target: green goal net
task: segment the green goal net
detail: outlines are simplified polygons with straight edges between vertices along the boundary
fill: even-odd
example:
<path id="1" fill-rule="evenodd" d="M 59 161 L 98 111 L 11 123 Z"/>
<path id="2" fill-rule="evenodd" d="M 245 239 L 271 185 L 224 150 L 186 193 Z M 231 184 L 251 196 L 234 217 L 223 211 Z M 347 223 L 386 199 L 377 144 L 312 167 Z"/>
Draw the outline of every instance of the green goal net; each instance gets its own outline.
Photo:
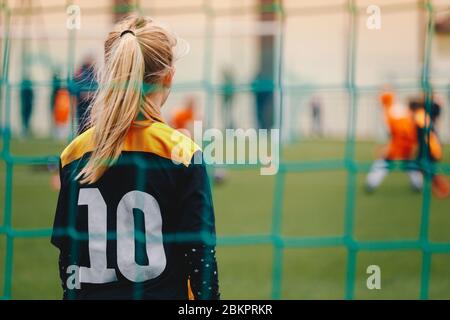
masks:
<path id="1" fill-rule="evenodd" d="M 328 157 L 324 159 L 294 160 L 284 157 L 286 148 L 290 148 L 290 140 L 280 139 L 281 153 L 279 170 L 273 179 L 271 216 L 267 233 L 244 233 L 229 235 L 218 233 L 217 244 L 219 257 L 222 248 L 265 245 L 273 249 L 271 258 L 263 261 L 269 264 L 271 278 L 268 298 L 277 299 L 284 298 L 285 274 L 289 260 L 286 256 L 286 250 L 297 249 L 342 248 L 345 252 L 343 268 L 335 272 L 343 272 L 342 298 L 349 299 L 359 298 L 355 293 L 357 285 L 358 260 L 361 253 L 414 251 L 420 254 L 420 274 L 418 278 L 419 299 L 429 299 L 433 258 L 438 254 L 450 254 L 450 241 L 432 241 L 429 236 L 431 207 L 434 200 L 431 191 L 431 174 L 437 170 L 445 174 L 450 174 L 450 166 L 444 163 L 434 166 L 425 158 L 419 162 L 425 173 L 424 185 L 420 203 L 420 221 L 418 235 L 415 239 L 392 239 L 360 240 L 355 233 L 355 213 L 359 186 L 358 175 L 368 172 L 371 162 L 360 161 L 356 155 L 358 147 L 356 125 L 361 94 L 377 92 L 378 88 L 358 85 L 355 77 L 358 55 L 357 48 L 358 24 L 364 23 L 361 17 L 365 15 L 365 8 L 356 1 L 349 0 L 345 3 L 328 9 L 345 13 L 348 24 L 346 43 L 345 80 L 341 86 L 333 87 L 306 86 L 284 83 L 286 68 L 283 58 L 286 42 L 283 26 L 285 19 L 292 16 L 309 16 L 323 14 L 317 7 L 290 12 L 284 8 L 281 0 L 264 7 L 250 7 L 245 10 L 262 10 L 269 13 L 274 13 L 279 24 L 279 31 L 275 38 L 275 77 L 270 86 L 275 94 L 275 127 L 279 129 L 284 137 L 285 97 L 290 94 L 307 94 L 319 90 L 338 92 L 346 95 L 348 102 L 347 125 L 342 157 Z M 10 65 L 11 56 L 21 54 L 11 50 L 11 20 L 17 16 L 26 16 L 26 11 L 10 7 L 8 1 L 0 1 L 0 9 L 2 38 L 1 43 L 1 83 L 0 99 L 1 151 L 0 155 L 1 171 L 2 220 L 0 226 L 0 251 L 2 266 L 0 270 L 0 298 L 5 299 L 15 298 L 14 281 L 20 272 L 28 272 L 24 269 L 16 270 L 15 263 L 21 260 L 21 249 L 26 248 L 26 242 L 35 239 L 45 239 L 50 251 L 51 226 L 39 228 L 19 228 L 14 225 L 14 217 L 17 212 L 13 206 L 16 169 L 24 166 L 37 167 L 57 165 L 59 157 L 56 153 L 38 156 L 13 153 L 15 140 L 11 124 L 12 113 L 17 109 L 13 102 L 13 91 L 21 87 L 10 79 L 11 70 Z M 287 189 L 294 186 L 288 182 L 291 174 L 325 173 L 330 171 L 339 171 L 344 173 L 341 178 L 345 180 L 344 189 L 338 192 L 344 196 L 343 215 L 343 233 L 338 235 L 302 236 L 286 235 L 283 231 Z M 213 80 L 214 47 L 215 35 L 214 20 L 226 15 L 239 14 L 235 11 L 216 9 L 206 0 L 194 11 L 204 16 L 205 24 L 202 80 L 194 83 L 185 83 L 175 87 L 174 91 L 188 91 L 192 89 L 202 92 L 205 96 L 205 105 L 212 106 L 215 102 L 215 98 L 222 90 Z M 416 87 L 406 86 L 404 90 L 416 90 L 425 93 L 427 107 L 430 108 L 432 87 L 430 77 L 435 11 L 432 1 L 420 1 L 413 6 L 427 18 L 424 24 L 423 60 L 420 80 Z M 71 83 L 75 64 L 76 30 L 70 30 L 67 35 L 67 83 Z M 88 8 L 93 13 L 114 10 L 119 13 L 137 10 L 151 16 L 153 12 L 137 2 L 133 7 L 126 6 L 98 8 Z M 248 83 L 233 87 L 236 92 L 250 92 L 261 89 Z M 252 264 L 243 255 L 237 254 L 234 259 L 237 270 L 246 264 Z M 213 127 L 213 107 L 206 109 L 205 119 L 208 127 Z M 56 11 L 64 11 L 73 2 L 69 1 L 63 6 L 57 5 L 47 8 Z M 230 166 L 229 170 L 242 170 L 258 166 Z M 386 10 L 402 10 L 402 4 L 386 6 Z M 402 163 L 395 163 L 391 171 L 402 171 Z M 449 215 L 450 207 L 444 199 L 439 206 L 446 206 Z M 302 211 L 302 204 L 299 200 L 296 211 Z M 27 208 L 37 207 L 40 203 L 30 203 Z M 317 202 L 328 200 L 318 195 Z M 50 83 L 41 83 L 41 87 L 49 87 Z M 300 140 L 299 147 L 309 142 Z M 218 219 L 218 230 L 222 229 L 220 223 L 222 219 Z M 54 282 L 58 284 L 59 280 L 55 275 Z M 240 210 L 235 206 L 229 206 L 234 210 Z M 225 290 L 222 298 L 228 298 Z M 247 212 L 239 212 L 243 217 Z"/>

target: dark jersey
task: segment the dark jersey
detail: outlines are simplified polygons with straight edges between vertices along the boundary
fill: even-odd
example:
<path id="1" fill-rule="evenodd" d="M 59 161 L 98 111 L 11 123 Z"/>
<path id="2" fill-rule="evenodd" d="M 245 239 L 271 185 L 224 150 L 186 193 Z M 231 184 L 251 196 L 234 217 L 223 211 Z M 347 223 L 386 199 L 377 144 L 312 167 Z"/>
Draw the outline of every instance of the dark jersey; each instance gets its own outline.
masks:
<path id="1" fill-rule="evenodd" d="M 217 268 L 215 256 L 215 222 L 209 182 L 200 149 L 190 139 L 163 123 L 141 121 L 134 124 L 127 135 L 120 157 L 95 184 L 81 185 L 75 178 L 88 159 L 93 149 L 92 141 L 93 129 L 88 130 L 74 140 L 62 153 L 60 168 L 61 186 L 54 223 L 52 243 L 60 249 L 60 273 L 65 299 L 219 299 Z"/>

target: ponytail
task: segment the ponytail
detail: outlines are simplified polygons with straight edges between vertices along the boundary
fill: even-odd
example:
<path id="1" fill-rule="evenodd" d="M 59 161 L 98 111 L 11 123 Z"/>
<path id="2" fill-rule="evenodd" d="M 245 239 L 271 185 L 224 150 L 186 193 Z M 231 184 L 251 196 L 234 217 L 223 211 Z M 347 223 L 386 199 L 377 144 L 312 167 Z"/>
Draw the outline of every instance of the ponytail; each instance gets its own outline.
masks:
<path id="1" fill-rule="evenodd" d="M 160 119 L 160 106 L 153 105 L 150 100 L 146 99 L 147 87 L 157 85 L 162 75 L 167 74 L 168 70 L 172 68 L 172 48 L 177 41 L 163 29 L 152 25 L 150 19 L 138 17 L 130 17 L 117 26 L 117 31 L 112 32 L 105 43 L 105 65 L 99 79 L 99 86 L 91 109 L 90 120 L 90 126 L 94 128 L 93 139 L 94 149 L 86 165 L 76 178 L 83 184 L 95 183 L 111 165 L 115 163 L 120 155 L 127 134 L 134 120 L 140 112 L 147 118 Z"/>

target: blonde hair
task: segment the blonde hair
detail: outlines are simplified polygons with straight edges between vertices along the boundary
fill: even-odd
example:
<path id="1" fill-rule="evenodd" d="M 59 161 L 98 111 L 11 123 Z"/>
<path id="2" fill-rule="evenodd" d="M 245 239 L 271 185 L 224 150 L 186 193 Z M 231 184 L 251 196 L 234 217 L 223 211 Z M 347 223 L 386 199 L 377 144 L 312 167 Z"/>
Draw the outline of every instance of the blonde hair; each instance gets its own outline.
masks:
<path id="1" fill-rule="evenodd" d="M 163 89 L 161 84 L 164 77 L 173 70 L 174 56 L 174 48 L 177 42 L 177 37 L 155 23 L 150 18 L 133 15 L 116 24 L 114 31 L 110 32 L 105 42 L 105 64 L 99 76 L 99 86 L 90 111 L 89 126 L 93 128 L 93 141 L 94 149 L 86 165 L 77 177 L 81 183 L 91 184 L 99 180 L 107 169 L 116 162 L 120 155 L 125 138 L 134 120 L 141 114 L 146 118 L 161 121 L 160 107 L 151 102 L 147 94 Z"/>

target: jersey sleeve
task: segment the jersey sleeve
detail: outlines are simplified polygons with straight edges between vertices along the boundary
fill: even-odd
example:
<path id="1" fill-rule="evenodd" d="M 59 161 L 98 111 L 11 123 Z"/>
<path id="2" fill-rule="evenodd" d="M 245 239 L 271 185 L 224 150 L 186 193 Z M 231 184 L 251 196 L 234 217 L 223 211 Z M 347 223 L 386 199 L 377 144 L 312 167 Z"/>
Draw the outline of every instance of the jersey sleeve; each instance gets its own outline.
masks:
<path id="1" fill-rule="evenodd" d="M 59 167 L 60 185 L 60 189 L 56 206 L 52 232 L 51 243 L 59 249 L 60 249 L 61 253 L 69 253 L 71 243 L 70 228 L 76 229 L 76 197 L 78 193 L 78 183 L 73 179 L 71 179 L 71 173 L 66 167 L 62 167 L 62 163 L 60 159 Z"/>
<path id="2" fill-rule="evenodd" d="M 63 249 L 67 243 L 67 238 L 65 230 L 67 225 L 66 217 L 65 213 L 68 209 L 68 205 L 67 200 L 68 200 L 67 193 L 67 189 L 63 180 L 63 175 L 61 161 L 60 159 L 59 164 L 60 190 L 59 192 L 57 204 L 55 212 L 51 242 L 55 246 L 61 250 Z"/>
<path id="3" fill-rule="evenodd" d="M 190 282 L 190 286 L 195 299 L 220 299 L 218 279 L 218 273 L 215 252 L 216 239 L 215 228 L 215 219 L 211 191 L 206 168 L 201 157 L 201 152 L 197 150 L 192 159 L 201 159 L 200 164 L 196 164 L 194 160 L 186 169 L 184 173 L 184 180 L 180 187 L 181 203 L 181 214 L 180 227 L 182 235 L 188 236 L 187 242 L 180 238 L 183 243 L 186 272 Z"/>
<path id="4" fill-rule="evenodd" d="M 67 227 L 68 229 L 68 222 L 67 213 L 69 210 L 68 199 L 69 201 L 69 189 L 64 178 L 64 174 L 60 159 L 59 165 L 60 187 L 54 220 L 51 241 L 52 244 L 59 249 L 59 274 L 64 295 L 67 293 L 66 287 L 66 283 L 68 275 L 66 274 L 67 267 L 70 263 L 70 253 L 69 255 L 70 242 Z"/>

